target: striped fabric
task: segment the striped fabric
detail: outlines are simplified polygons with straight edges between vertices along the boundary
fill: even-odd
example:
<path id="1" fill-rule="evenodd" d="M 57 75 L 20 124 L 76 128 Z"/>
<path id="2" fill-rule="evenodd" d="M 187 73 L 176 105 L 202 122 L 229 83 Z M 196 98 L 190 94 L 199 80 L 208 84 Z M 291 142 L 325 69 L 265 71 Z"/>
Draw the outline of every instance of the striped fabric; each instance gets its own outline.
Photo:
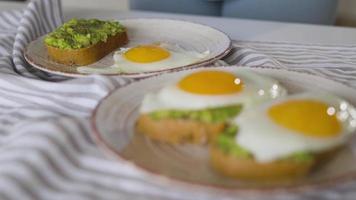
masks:
<path id="1" fill-rule="evenodd" d="M 29 42 L 39 36 L 46 33 L 62 23 L 61 0 L 34 0 L 23 10 L 0 12 L 0 175 L 0 200 L 10 199 L 23 200 L 29 199 L 44 200 L 55 199 L 62 200 L 101 199 L 105 200 L 124 199 L 226 199 L 217 196 L 211 196 L 195 191 L 186 191 L 180 188 L 170 187 L 155 183 L 151 183 L 140 171 L 106 158 L 97 148 L 90 137 L 90 133 L 88 117 L 100 98 L 104 96 L 110 91 L 130 82 L 132 80 L 115 77 L 93 76 L 83 78 L 69 79 L 44 73 L 33 68 L 25 63 L 21 52 Z M 220 61 L 215 64 L 220 65 L 224 63 L 260 67 L 288 68 L 300 71 L 315 74 L 339 81 L 356 88 L 356 46 L 327 46 L 258 42 L 235 41 L 232 53 L 224 61 Z M 313 191 L 308 191 L 302 194 L 297 193 L 289 194 L 284 193 L 274 194 L 262 199 L 356 199 L 356 181 L 339 185 L 329 190 Z M 262 196 L 247 194 L 241 194 L 230 199 L 256 199 Z"/>

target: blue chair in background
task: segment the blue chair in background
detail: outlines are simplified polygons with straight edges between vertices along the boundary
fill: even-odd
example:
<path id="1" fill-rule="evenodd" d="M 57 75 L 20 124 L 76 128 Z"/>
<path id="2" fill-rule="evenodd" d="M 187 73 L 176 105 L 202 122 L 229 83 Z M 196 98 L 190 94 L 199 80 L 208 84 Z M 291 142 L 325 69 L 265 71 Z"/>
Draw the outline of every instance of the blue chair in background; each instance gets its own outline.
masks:
<path id="1" fill-rule="evenodd" d="M 298 22 L 304 23 L 323 24 L 333 24 L 335 21 L 338 0 L 225 0 L 223 5 L 222 12 L 222 16 L 233 17 L 245 18 L 254 19 L 259 19 L 279 21 Z"/>
<path id="2" fill-rule="evenodd" d="M 130 0 L 130 8 L 136 10 L 143 10 L 191 14 L 219 16 L 255 19 L 281 21 L 306 23 L 323 24 L 333 24 L 335 20 L 338 0 Z"/>

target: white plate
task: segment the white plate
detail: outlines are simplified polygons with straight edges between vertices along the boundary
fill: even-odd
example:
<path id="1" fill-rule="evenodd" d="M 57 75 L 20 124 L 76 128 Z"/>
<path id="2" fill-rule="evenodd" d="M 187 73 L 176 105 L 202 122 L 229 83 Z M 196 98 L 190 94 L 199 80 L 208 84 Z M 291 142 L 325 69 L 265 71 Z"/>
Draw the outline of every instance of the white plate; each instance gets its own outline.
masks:
<path id="1" fill-rule="evenodd" d="M 199 188 L 213 193 L 220 192 L 225 195 L 231 195 L 237 191 L 246 190 L 260 191 L 299 190 L 308 189 L 335 184 L 351 179 L 356 180 L 356 156 L 349 147 L 345 148 L 341 151 L 327 163 L 307 177 L 298 181 L 261 183 L 255 182 L 244 182 L 223 177 L 219 175 L 210 168 L 208 155 L 206 147 L 187 145 L 176 146 L 153 141 L 140 134 L 136 134 L 134 130 L 135 121 L 138 116 L 138 108 L 143 98 L 146 93 L 156 91 L 165 85 L 176 81 L 186 74 L 192 72 L 192 70 L 186 70 L 175 73 L 170 73 L 138 81 L 116 90 L 102 100 L 93 113 L 92 118 L 93 135 L 97 143 L 105 152 L 123 162 L 127 162 L 132 164 L 150 176 L 152 181 L 160 181 L 165 180 L 164 183 L 177 185 L 195 189 Z M 288 89 L 289 93 L 296 93 L 304 91 L 313 91 L 320 90 L 332 93 L 347 100 L 354 105 L 356 105 L 356 91 L 342 84 L 313 75 L 286 70 L 259 68 L 242 68 L 233 67 L 217 68 L 229 71 L 242 70 L 252 70 L 260 74 L 271 77 L 277 80 Z"/>
<path id="2" fill-rule="evenodd" d="M 227 55 L 231 48 L 231 41 L 227 35 L 220 31 L 205 25 L 184 21 L 165 19 L 128 19 L 119 21 L 127 28 L 129 42 L 125 47 L 130 47 L 139 44 L 144 44 L 156 42 L 164 42 L 176 44 L 187 50 L 193 50 L 201 53 L 208 50 L 209 54 L 205 58 L 198 62 L 187 65 L 174 68 L 148 72 L 140 73 L 119 73 L 103 74 L 106 75 L 118 75 L 136 78 L 150 76 L 159 73 L 185 68 L 190 68 L 209 64 Z M 31 42 L 27 47 L 24 54 L 25 58 L 29 64 L 39 69 L 50 73 L 67 76 L 74 77 L 84 76 L 89 74 L 84 74 L 77 71 L 77 67 L 60 64 L 50 60 L 43 41 L 44 35 L 36 40 Z M 89 65 L 87 66 L 98 68 L 105 66 L 110 66 L 114 64 L 113 52 L 102 59 L 95 63 Z"/>

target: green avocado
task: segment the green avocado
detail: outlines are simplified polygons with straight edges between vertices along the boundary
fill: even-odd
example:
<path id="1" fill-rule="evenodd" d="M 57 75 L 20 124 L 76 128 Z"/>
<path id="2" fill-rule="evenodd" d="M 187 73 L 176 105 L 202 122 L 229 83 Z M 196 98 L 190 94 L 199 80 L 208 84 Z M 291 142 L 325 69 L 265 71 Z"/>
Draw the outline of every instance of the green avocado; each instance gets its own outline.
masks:
<path id="1" fill-rule="evenodd" d="M 252 156 L 248 151 L 237 144 L 236 145 L 235 138 L 236 134 L 238 131 L 238 127 L 233 125 L 231 125 L 226 128 L 225 129 L 223 133 L 222 133 L 217 137 L 216 144 L 222 151 L 228 154 L 231 154 L 240 158 L 252 158 Z"/>
<path id="2" fill-rule="evenodd" d="M 229 106 L 225 106 L 221 107 L 211 108 L 200 110 L 162 110 L 149 113 L 149 115 L 152 119 L 156 120 L 167 119 L 187 119 L 192 120 L 209 123 L 213 123 L 224 122 L 238 115 L 242 109 L 242 105 L 231 105 Z"/>
<path id="3" fill-rule="evenodd" d="M 219 136 L 217 137 L 215 145 L 219 148 L 225 153 L 233 155 L 237 157 L 242 158 L 253 159 L 253 155 L 247 150 L 242 147 L 236 143 L 235 138 L 236 135 L 238 131 L 238 127 L 234 125 L 230 125 L 226 127 L 223 133 L 219 134 Z M 312 154 L 308 152 L 297 152 L 285 158 L 281 159 L 282 160 L 291 160 L 297 162 L 307 162 L 313 160 L 314 158 L 313 154 Z"/>
<path id="4" fill-rule="evenodd" d="M 62 49 L 78 49 L 88 47 L 94 45 L 101 41 L 105 43 L 108 37 L 113 36 L 126 30 L 119 22 L 115 21 L 103 21 L 96 19 L 72 19 L 65 23 L 54 31 L 50 33 L 46 36 L 44 40 L 47 45 L 50 46 Z"/>

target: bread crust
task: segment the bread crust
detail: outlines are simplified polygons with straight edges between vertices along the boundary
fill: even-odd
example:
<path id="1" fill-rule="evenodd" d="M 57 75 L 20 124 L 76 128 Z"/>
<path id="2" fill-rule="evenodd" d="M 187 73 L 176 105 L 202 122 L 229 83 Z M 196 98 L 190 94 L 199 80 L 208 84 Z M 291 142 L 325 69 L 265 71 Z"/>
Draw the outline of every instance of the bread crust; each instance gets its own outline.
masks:
<path id="1" fill-rule="evenodd" d="M 62 49 L 50 46 L 45 43 L 50 58 L 59 63 L 72 66 L 81 66 L 88 65 L 97 61 L 116 49 L 128 43 L 128 37 L 126 31 L 125 31 L 109 37 L 106 42 L 99 42 L 96 44 L 89 47 L 78 49 Z"/>
<path id="2" fill-rule="evenodd" d="M 234 178 L 246 180 L 269 181 L 279 179 L 293 179 L 307 175 L 312 169 L 316 163 L 316 158 L 309 161 L 298 162 L 290 160 L 284 160 L 276 161 L 268 163 L 257 163 L 254 159 L 246 158 L 237 158 L 236 156 L 225 153 L 218 147 L 214 145 L 211 145 L 210 150 L 210 161 L 213 168 L 223 175 Z"/>
<path id="3" fill-rule="evenodd" d="M 136 131 L 139 133 L 144 134 L 151 138 L 159 141 L 173 144 L 186 143 L 199 144 L 203 144 L 214 140 L 215 137 L 225 129 L 226 125 L 225 123 L 207 123 L 190 120 L 182 119 L 163 119 L 157 120 L 153 119 L 147 114 L 142 114 L 138 119 L 136 123 Z"/>

